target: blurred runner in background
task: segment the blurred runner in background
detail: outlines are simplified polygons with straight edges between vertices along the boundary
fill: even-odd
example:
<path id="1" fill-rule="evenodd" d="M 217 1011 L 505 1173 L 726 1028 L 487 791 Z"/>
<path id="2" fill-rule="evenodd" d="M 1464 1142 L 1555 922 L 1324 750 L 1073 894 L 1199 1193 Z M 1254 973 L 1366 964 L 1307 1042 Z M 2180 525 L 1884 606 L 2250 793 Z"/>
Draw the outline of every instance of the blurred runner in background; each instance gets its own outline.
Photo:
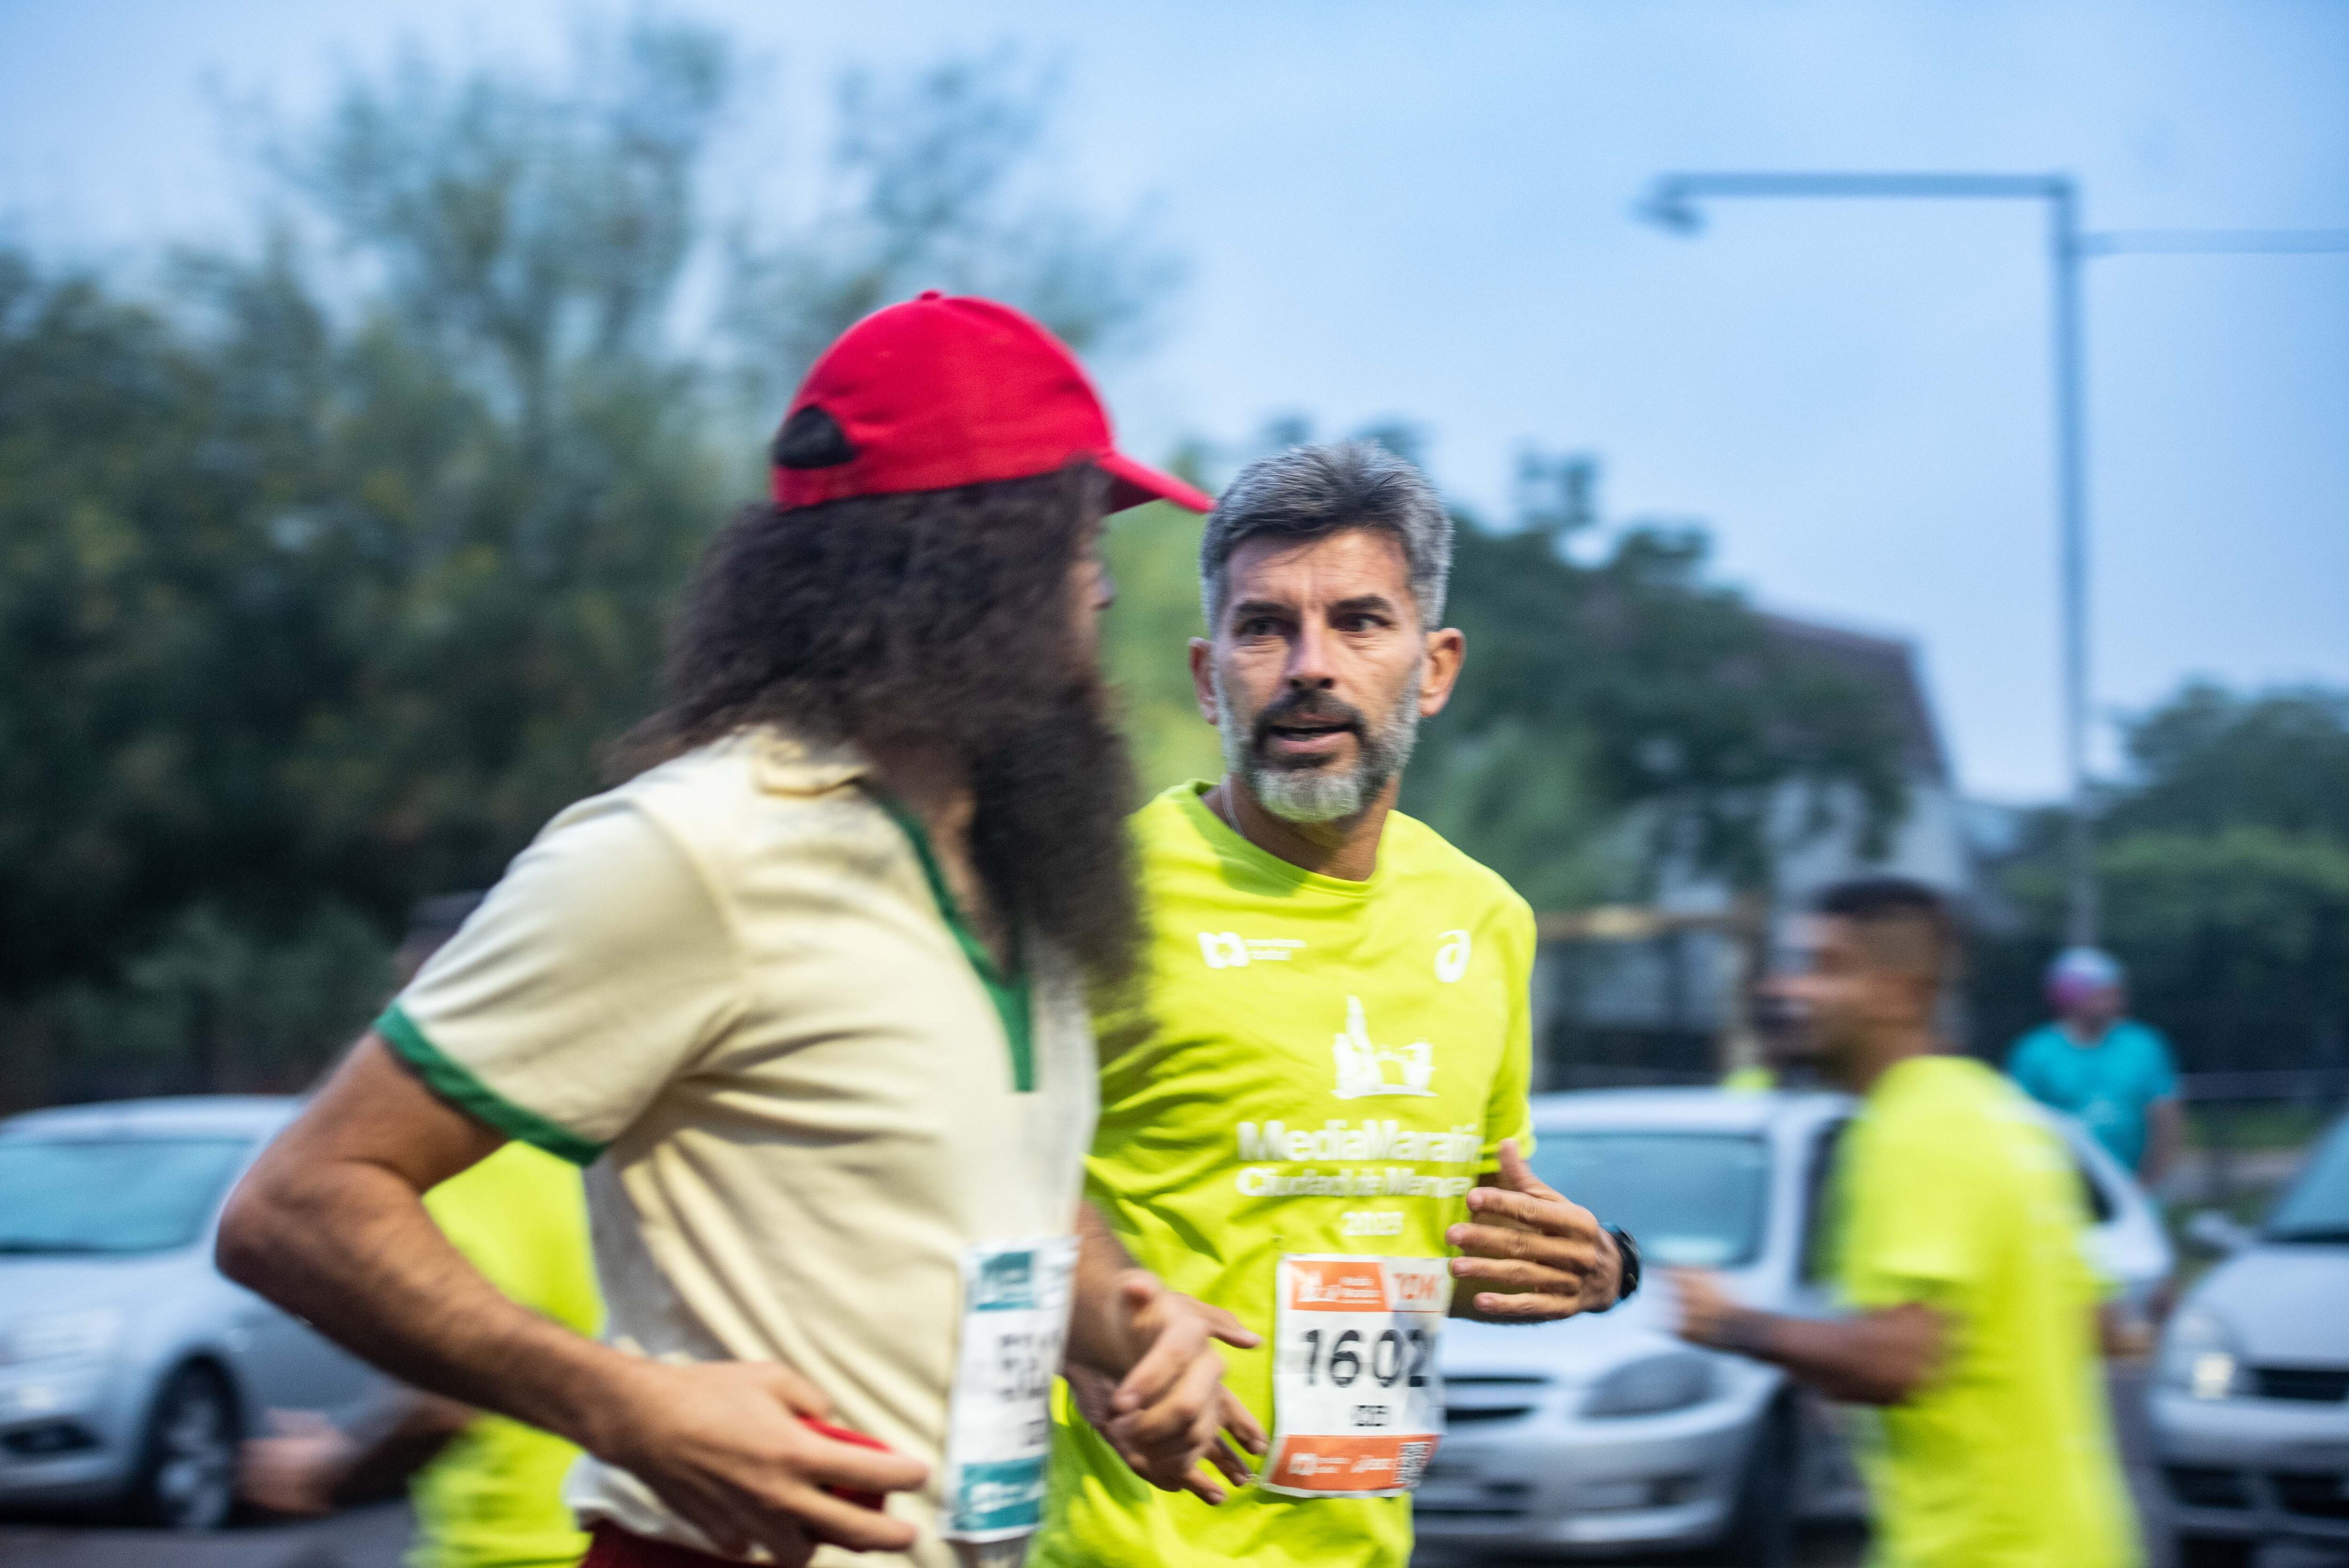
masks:
<path id="1" fill-rule="evenodd" d="M 1875 1505 L 1880 1568 L 2119 1568 L 2139 1559 L 2128 1503 L 2109 1429 L 2097 1353 L 2097 1286 L 2082 1249 L 2087 1219 L 2068 1151 L 2013 1088 L 1986 1066 L 1945 1051 L 1936 1034 L 1936 1009 L 1959 965 L 1956 926 L 1940 896 L 1921 884 L 1884 877 L 1829 888 L 1811 921 L 1808 968 L 1773 985 L 1800 1011 L 1825 1076 L 1864 1099 L 1839 1150 L 1830 1201 L 1830 1253 L 1848 1316 L 1824 1322 L 1755 1312 L 1734 1303 L 1713 1274 L 1675 1270 L 1682 1334 L 1696 1343 L 1774 1362 L 1836 1399 L 1880 1408 L 1858 1448 Z"/>
<path id="2" fill-rule="evenodd" d="M 1114 451 L 1105 413 L 1073 356 L 1038 324 L 998 304 L 928 294 L 857 323 L 812 368 L 772 445 L 771 501 L 746 508 L 710 540 L 680 609 L 667 708 L 645 731 L 646 771 L 557 815 L 243 1181 L 220 1227 L 222 1269 L 410 1382 L 561 1434 L 585 1449 L 564 1491 L 591 1532 L 593 1568 L 667 1568 L 708 1559 L 868 1564 L 1016 1561 L 1040 1512 L 1052 1376 L 1064 1361 L 1097 1371 L 1137 1408 L 1136 1461 L 1176 1485 L 1214 1439 L 1218 1315 L 1140 1275 L 1113 1244 L 1076 1234 L 1099 1070 L 1085 993 L 1130 974 L 1139 929 L 1123 822 L 1129 779 L 1097 667 L 1097 617 L 1111 595 L 1096 547 L 1104 511 L 1157 498 L 1206 511 L 1208 498 Z M 603 1345 L 507 1299 L 435 1229 L 420 1196 L 514 1140 L 584 1165 L 608 1327 Z"/>
<path id="3" fill-rule="evenodd" d="M 1200 711 L 1223 732 L 1226 776 L 1170 788 L 1132 819 L 1149 917 L 1146 988 L 1135 1011 L 1103 1016 L 1102 1116 L 1088 1183 L 1095 1205 L 1137 1259 L 1176 1287 L 1228 1310 L 1271 1347 L 1233 1358 L 1231 1430 L 1266 1460 L 1257 1480 L 1229 1448 L 1185 1495 L 1151 1491 L 1121 1460 L 1138 1415 L 1103 1377 L 1072 1368 L 1058 1418 L 1050 1515 L 1037 1564 L 1401 1568 L 1412 1553 L 1411 1496 L 1443 1426 L 1435 1345 L 1447 1313 L 1532 1323 L 1611 1305 L 1637 1257 L 1527 1170 L 1531 912 L 1504 881 L 1393 807 L 1419 721 L 1444 707 L 1464 657 L 1463 634 L 1442 624 L 1453 525 L 1425 478 L 1383 448 L 1350 443 L 1295 449 L 1249 466 L 1219 500 L 1201 543 L 1202 597 L 1211 637 L 1190 645 Z"/>
<path id="4" fill-rule="evenodd" d="M 417 1521 L 417 1536 L 406 1560 L 411 1568 L 564 1568 L 578 1562 L 589 1543 L 560 1495 L 564 1475 L 580 1450 L 567 1441 L 519 1422 L 398 1384 L 388 1384 L 368 1410 L 347 1429 L 336 1429 L 316 1412 L 270 1412 L 274 1435 L 247 1441 L 241 1458 L 240 1489 L 246 1501 L 285 1514 L 320 1514 L 407 1486 Z M 503 1295 L 585 1336 L 598 1332 L 600 1319 L 583 1186 L 576 1166 L 517 1140 L 425 1193 L 424 1208 L 459 1252 Z M 403 987 L 482 901 L 482 893 L 446 894 L 419 902 L 394 963 Z"/>
<path id="5" fill-rule="evenodd" d="M 1759 1062 L 1724 1073 L 1719 1086 L 1727 1091 L 1751 1093 L 1810 1090 L 1820 1086 L 1817 1064 L 1804 1041 L 1799 1021 L 1784 999 L 1773 993 L 1766 975 L 1755 980 L 1755 993 L 1749 1004 L 1749 1014 L 1761 1052 Z"/>
<path id="6" fill-rule="evenodd" d="M 2116 1160 L 2149 1190 L 2158 1182 L 2184 1145 L 2185 1123 L 2171 1053 L 2162 1035 L 2142 1023 L 2125 1017 L 2127 976 L 2117 962 L 2099 949 L 2075 946 L 2058 954 L 2046 972 L 2046 995 L 2057 1018 L 2028 1033 L 2013 1045 L 2007 1058 L 2008 1074 L 2033 1099 L 2080 1119 Z"/>

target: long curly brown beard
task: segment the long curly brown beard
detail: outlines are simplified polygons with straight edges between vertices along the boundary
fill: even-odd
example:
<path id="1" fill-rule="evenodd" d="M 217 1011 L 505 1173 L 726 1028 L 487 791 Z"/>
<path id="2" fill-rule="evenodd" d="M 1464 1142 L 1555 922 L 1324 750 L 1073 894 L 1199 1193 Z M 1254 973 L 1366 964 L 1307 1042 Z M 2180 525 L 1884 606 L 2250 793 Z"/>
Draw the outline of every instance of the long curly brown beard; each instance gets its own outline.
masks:
<path id="1" fill-rule="evenodd" d="M 1104 500 L 1105 480 L 1087 464 L 1044 476 L 939 491 L 863 498 L 786 511 L 763 504 L 743 509 L 711 539 L 693 576 L 673 634 L 668 705 L 631 737 L 621 756 L 631 770 L 754 723 L 773 722 L 814 738 L 885 745 L 896 740 L 947 741 L 968 766 L 976 799 L 971 842 L 975 868 L 1004 918 L 1075 960 L 1096 985 L 1118 986 L 1133 975 L 1140 923 L 1124 818 L 1134 796 L 1131 769 L 1093 654 L 1077 635 L 1070 574 Z"/>

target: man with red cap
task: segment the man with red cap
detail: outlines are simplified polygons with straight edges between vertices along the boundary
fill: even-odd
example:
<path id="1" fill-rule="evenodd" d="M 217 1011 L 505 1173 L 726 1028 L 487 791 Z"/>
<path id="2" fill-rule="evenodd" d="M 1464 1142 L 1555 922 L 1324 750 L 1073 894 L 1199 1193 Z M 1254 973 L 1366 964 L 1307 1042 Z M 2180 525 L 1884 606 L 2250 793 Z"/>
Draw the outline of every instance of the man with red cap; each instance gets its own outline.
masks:
<path id="1" fill-rule="evenodd" d="M 1231 1317 L 1165 1289 L 1079 1208 L 1098 1067 L 1085 1003 L 1131 980 L 1139 930 L 1123 822 L 1128 779 L 1095 664 L 1095 619 L 1111 594 L 1095 547 L 1103 512 L 1154 498 L 1205 511 L 1208 498 L 1116 452 L 1103 409 L 1072 356 L 1033 321 L 995 303 L 926 294 L 859 323 L 812 370 L 774 440 L 772 500 L 740 513 L 708 546 L 682 612 L 667 707 L 634 738 L 644 771 L 555 817 L 246 1178 L 221 1229 L 223 1269 L 416 1385 L 556 1433 L 585 1449 L 564 1494 L 594 1537 L 594 1568 L 726 1561 L 1017 1563 L 1040 1516 L 1052 1377 L 1065 1366 L 1116 1381 L 1143 1415 L 1119 1427 L 1119 1453 L 1156 1485 L 1222 1496 L 1210 1464 L 1244 1475 L 1219 1433 L 1257 1449 L 1263 1434 L 1222 1389 L 1216 1340 L 1256 1343 Z M 584 1165 L 608 1326 L 601 1344 L 507 1302 L 433 1228 L 421 1195 L 517 1138 Z"/>

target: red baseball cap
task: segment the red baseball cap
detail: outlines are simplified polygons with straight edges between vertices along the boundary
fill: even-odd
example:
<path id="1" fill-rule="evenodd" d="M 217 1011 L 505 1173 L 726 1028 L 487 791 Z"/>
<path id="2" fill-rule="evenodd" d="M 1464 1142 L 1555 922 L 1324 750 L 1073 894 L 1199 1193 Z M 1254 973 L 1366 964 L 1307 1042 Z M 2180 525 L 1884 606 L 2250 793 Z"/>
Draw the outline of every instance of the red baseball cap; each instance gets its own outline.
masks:
<path id="1" fill-rule="evenodd" d="M 999 302 L 929 292 L 867 316 L 843 335 L 811 367 L 772 445 L 771 494 L 778 506 L 790 510 L 854 497 L 943 489 L 1038 476 L 1085 459 L 1112 477 L 1112 511 L 1161 499 L 1199 513 L 1213 510 L 1212 498 L 1179 480 L 1132 459 L 1114 449 L 1108 414 L 1075 356 L 1039 322 Z"/>

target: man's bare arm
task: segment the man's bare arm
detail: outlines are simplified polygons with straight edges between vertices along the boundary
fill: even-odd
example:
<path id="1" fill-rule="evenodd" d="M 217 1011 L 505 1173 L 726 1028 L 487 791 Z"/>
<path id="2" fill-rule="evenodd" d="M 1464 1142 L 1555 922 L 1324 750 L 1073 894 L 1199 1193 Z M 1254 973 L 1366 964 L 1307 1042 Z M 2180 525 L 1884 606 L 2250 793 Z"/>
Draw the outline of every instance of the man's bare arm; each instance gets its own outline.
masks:
<path id="1" fill-rule="evenodd" d="M 397 1401 L 388 1401 L 349 1433 L 354 1444 L 347 1470 L 335 1481 L 335 1500 L 344 1502 L 396 1495 L 411 1477 L 437 1458 L 481 1414 L 471 1407 L 422 1390 L 402 1389 Z"/>
<path id="2" fill-rule="evenodd" d="M 274 1512 L 307 1517 L 398 1495 L 415 1473 L 432 1461 L 478 1414 L 470 1407 L 397 1383 L 389 1383 L 347 1429 L 337 1428 L 317 1411 L 270 1410 L 270 1434 L 243 1441 L 238 1463 L 238 1491 L 243 1501 Z"/>
<path id="3" fill-rule="evenodd" d="M 261 1157 L 233 1195 L 220 1229 L 217 1257 L 223 1274 L 311 1322 L 336 1342 L 408 1382 L 473 1406 L 499 1408 L 526 1423 L 577 1439 L 593 1417 L 580 1408 L 582 1389 L 600 1381 L 595 1363 L 617 1355 L 513 1303 L 494 1289 L 443 1235 L 420 1203 L 420 1194 L 493 1152 L 505 1138 L 435 1097 L 371 1034 L 334 1073 L 304 1113 Z"/>
<path id="4" fill-rule="evenodd" d="M 860 1549 L 903 1550 L 916 1537 L 912 1524 L 830 1496 L 824 1487 L 885 1493 L 922 1484 L 927 1469 L 916 1461 L 823 1439 L 798 1418 L 829 1414 L 824 1397 L 791 1370 L 770 1363 L 725 1362 L 676 1367 L 638 1359 L 586 1338 L 503 1297 L 441 1234 L 422 1206 L 421 1194 L 497 1149 L 502 1137 L 438 1099 L 407 1069 L 380 1037 L 370 1033 L 247 1174 L 224 1213 L 217 1249 L 222 1272 L 317 1326 L 328 1336 L 417 1387 L 555 1432 L 642 1480 L 727 1553 L 762 1543 L 784 1564 L 802 1563 L 822 1540 Z"/>
<path id="5" fill-rule="evenodd" d="M 1727 1296 L 1713 1275 L 1702 1271 L 1674 1270 L 1670 1276 L 1682 1309 L 1679 1334 L 1695 1343 L 1774 1363 L 1833 1399 L 1889 1407 L 1907 1402 L 1938 1370 L 1947 1345 L 1946 1319 L 1921 1304 L 1906 1304 L 1827 1322 L 1771 1314 L 1742 1306 Z"/>
<path id="6" fill-rule="evenodd" d="M 1253 1454 L 1263 1452 L 1268 1441 L 1252 1413 L 1220 1383 L 1225 1363 L 1214 1341 L 1250 1349 L 1261 1341 L 1228 1312 L 1171 1290 L 1154 1275 L 1140 1267 L 1090 1203 L 1079 1206 L 1080 1245 L 1065 1373 L 1081 1412 L 1137 1474 L 1165 1491 L 1189 1491 L 1212 1505 L 1226 1501 L 1228 1486 L 1246 1486 L 1251 1473 L 1224 1435 L 1227 1431 Z M 1203 1459 L 1220 1477 L 1200 1467 Z"/>

